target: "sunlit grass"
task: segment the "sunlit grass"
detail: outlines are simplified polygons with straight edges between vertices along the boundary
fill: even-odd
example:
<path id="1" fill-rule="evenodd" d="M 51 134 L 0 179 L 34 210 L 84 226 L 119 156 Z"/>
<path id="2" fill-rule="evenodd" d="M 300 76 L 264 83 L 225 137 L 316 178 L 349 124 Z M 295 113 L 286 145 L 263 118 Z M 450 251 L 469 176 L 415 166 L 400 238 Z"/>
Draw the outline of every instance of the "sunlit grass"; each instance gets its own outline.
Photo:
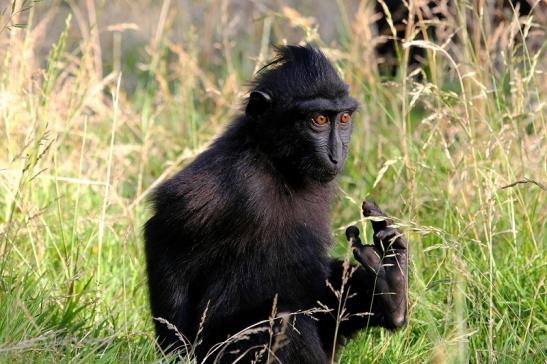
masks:
<path id="1" fill-rule="evenodd" d="M 545 71 L 545 27 L 539 9 L 531 19 L 513 17 L 507 23 L 492 24 L 484 12 L 471 12 L 466 2 L 457 2 L 459 11 L 444 15 L 436 39 L 416 38 L 420 30 L 437 24 L 423 20 L 407 23 L 407 38 L 398 54 L 407 60 L 409 46 L 425 48 L 430 65 L 421 72 L 402 67 L 392 80 L 381 78 L 372 46 L 378 39 L 370 29 L 371 7 L 364 1 L 352 13 L 340 2 L 339 43 L 327 44 L 320 39 L 315 21 L 286 6 L 266 12 L 252 24 L 258 33 L 245 45 L 223 33 L 215 54 L 223 60 L 221 68 L 208 63 L 199 42 L 212 42 L 188 30 L 188 41 L 179 44 L 170 38 L 175 4 L 164 1 L 142 63 L 129 66 L 119 52 L 112 52 L 111 69 L 104 64 L 98 29 L 71 9 L 65 30 L 50 49 L 46 62 L 37 52 L 46 31 L 32 9 L 18 12 L 25 3 L 8 6 L 0 24 L 0 362 L 142 362 L 162 359 L 155 346 L 148 307 L 141 231 L 149 213 L 146 199 L 152 188 L 193 159 L 237 112 L 247 79 L 271 54 L 267 44 L 294 37 L 319 44 L 336 63 L 362 105 L 355 122 L 351 150 L 332 212 L 336 256 L 345 255 L 344 227 L 361 220 L 359 205 L 364 198 L 375 199 L 404 229 L 410 241 L 410 321 L 407 328 L 394 334 L 379 330 L 363 331 L 338 354 L 340 363 L 467 362 L 545 362 L 546 326 L 545 271 L 547 153 L 545 109 L 547 94 Z M 118 47 L 133 26 L 123 23 L 108 29 Z M 224 4 L 209 21 L 227 24 L 232 15 Z M 128 77 L 136 77 L 131 93 L 123 87 Z M 411 13 L 423 11 L 412 2 Z"/>

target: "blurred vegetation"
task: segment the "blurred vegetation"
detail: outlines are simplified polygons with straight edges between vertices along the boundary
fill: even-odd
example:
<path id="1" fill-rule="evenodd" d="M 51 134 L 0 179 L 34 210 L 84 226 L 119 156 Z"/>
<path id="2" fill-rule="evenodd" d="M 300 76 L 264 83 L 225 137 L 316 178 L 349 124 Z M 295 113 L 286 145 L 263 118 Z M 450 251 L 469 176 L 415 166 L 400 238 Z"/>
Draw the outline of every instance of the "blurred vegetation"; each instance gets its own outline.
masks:
<path id="1" fill-rule="evenodd" d="M 340 363 L 483 363 L 546 362 L 547 302 L 545 292 L 545 271 L 547 154 L 545 109 L 547 97 L 545 42 L 547 21 L 545 1 L 536 1 L 531 16 L 517 16 L 515 10 L 506 7 L 502 18 L 491 15 L 500 10 L 483 1 L 438 1 L 433 13 L 420 1 L 410 1 L 409 18 L 403 25 L 405 36 L 397 53 L 401 64 L 408 64 L 411 48 L 425 49 L 422 67 L 400 67 L 392 77 L 378 72 L 385 60 L 374 51 L 376 45 L 392 41 L 375 30 L 376 10 L 373 1 L 139 1 L 2 1 L 0 11 L 0 362 L 147 362 L 163 360 L 155 346 L 148 307 L 141 231 L 149 213 L 146 199 L 152 189 L 202 151 L 240 109 L 246 81 L 271 55 L 270 44 L 310 42 L 320 46 L 335 63 L 363 107 L 355 119 L 351 153 L 340 181 L 340 191 L 333 207 L 334 255 L 343 256 L 348 252 L 342 233 L 349 223 L 360 223 L 360 200 L 373 198 L 399 221 L 411 243 L 409 327 L 394 334 L 376 329 L 362 332 L 337 355 Z"/>

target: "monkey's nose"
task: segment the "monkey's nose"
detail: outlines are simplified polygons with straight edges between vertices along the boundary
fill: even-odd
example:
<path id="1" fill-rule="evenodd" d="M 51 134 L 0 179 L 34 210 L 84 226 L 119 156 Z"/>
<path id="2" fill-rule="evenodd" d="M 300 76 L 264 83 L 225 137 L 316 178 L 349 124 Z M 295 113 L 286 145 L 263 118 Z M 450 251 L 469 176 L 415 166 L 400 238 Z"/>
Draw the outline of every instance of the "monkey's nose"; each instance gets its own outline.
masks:
<path id="1" fill-rule="evenodd" d="M 330 152 L 328 155 L 331 162 L 336 165 L 338 162 L 338 157 L 333 155 Z"/>

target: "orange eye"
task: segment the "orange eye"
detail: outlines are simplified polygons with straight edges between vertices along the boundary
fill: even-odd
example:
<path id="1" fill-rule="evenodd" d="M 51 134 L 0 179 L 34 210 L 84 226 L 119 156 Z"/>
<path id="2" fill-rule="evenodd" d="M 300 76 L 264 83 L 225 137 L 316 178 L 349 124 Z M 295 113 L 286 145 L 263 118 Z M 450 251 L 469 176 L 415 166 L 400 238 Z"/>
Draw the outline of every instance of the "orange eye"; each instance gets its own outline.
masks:
<path id="1" fill-rule="evenodd" d="M 349 113 L 345 112 L 346 113 L 342 113 L 342 115 L 340 117 L 340 122 L 342 123 L 346 123 L 350 121 L 351 119 L 351 117 Z"/>
<path id="2" fill-rule="evenodd" d="M 324 115 L 321 115 L 321 114 L 314 117 L 313 120 L 317 125 L 323 125 L 327 123 L 328 122 L 328 118 Z"/>

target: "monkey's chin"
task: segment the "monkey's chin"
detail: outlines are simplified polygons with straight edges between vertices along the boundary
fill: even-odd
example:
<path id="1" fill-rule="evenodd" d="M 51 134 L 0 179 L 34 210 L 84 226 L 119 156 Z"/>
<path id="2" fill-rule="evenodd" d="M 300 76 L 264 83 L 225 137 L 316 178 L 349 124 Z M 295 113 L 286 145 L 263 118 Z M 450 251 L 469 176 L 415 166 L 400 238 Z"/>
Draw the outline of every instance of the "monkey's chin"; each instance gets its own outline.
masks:
<path id="1" fill-rule="evenodd" d="M 324 172 L 317 176 L 316 179 L 318 182 L 326 184 L 332 181 L 337 177 L 338 173 L 338 171 L 331 171 L 327 172 Z"/>

